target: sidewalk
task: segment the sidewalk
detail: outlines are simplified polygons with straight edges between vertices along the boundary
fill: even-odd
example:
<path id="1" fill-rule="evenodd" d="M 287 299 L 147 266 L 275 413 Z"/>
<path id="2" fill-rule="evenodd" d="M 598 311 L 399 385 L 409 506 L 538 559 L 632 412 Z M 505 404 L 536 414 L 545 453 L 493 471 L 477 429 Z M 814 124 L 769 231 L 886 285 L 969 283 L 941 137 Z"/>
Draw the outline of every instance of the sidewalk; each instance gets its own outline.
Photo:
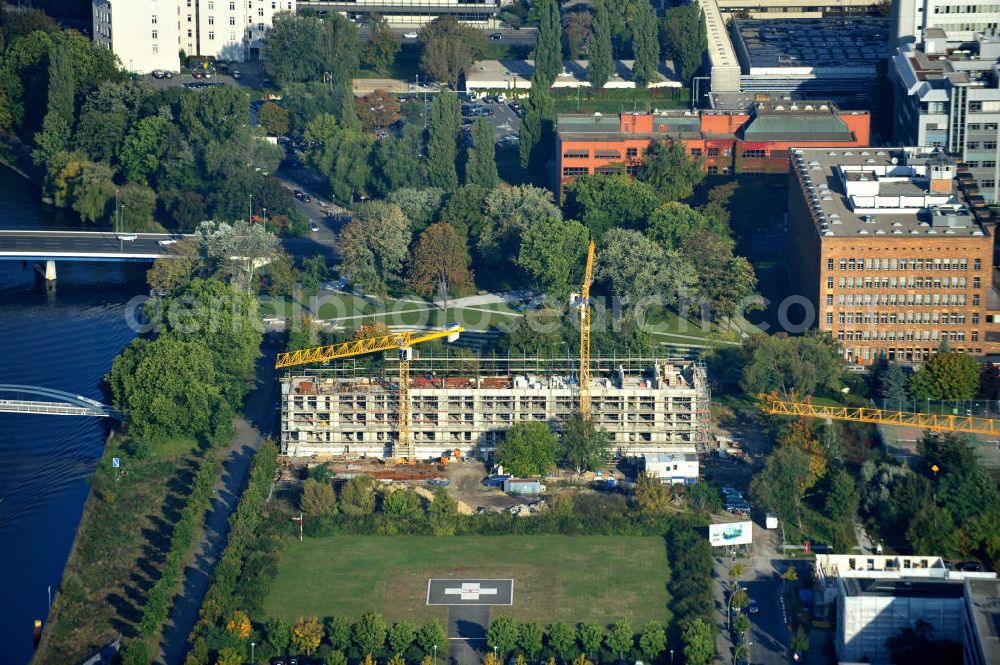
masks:
<path id="1" fill-rule="evenodd" d="M 236 422 L 236 435 L 230 445 L 219 453 L 224 470 L 215 488 L 215 496 L 206 519 L 201 539 L 195 550 L 194 561 L 185 568 L 183 589 L 175 598 L 155 662 L 161 665 L 180 665 L 187 654 L 187 639 L 198 618 L 200 606 L 207 590 L 211 574 L 227 543 L 230 516 L 235 509 L 245 485 L 253 457 L 263 441 L 271 432 L 276 381 L 275 380 L 273 340 L 265 338 L 257 364 L 255 386 L 245 399 L 244 416 Z"/>

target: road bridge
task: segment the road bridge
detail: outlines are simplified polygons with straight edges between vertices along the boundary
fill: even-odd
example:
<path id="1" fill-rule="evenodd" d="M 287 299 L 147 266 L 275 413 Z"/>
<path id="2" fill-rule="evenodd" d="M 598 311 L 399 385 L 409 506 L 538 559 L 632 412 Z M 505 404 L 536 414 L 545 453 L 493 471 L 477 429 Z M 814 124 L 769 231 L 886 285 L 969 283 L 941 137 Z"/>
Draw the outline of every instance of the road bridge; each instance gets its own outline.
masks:
<path id="1" fill-rule="evenodd" d="M 0 412 L 11 413 L 31 413 L 36 414 L 105 417 L 112 418 L 119 421 L 123 419 L 122 414 L 111 407 L 93 399 L 59 390 L 35 386 L 12 384 L 0 384 Z"/>
<path id="2" fill-rule="evenodd" d="M 56 279 L 55 261 L 151 262 L 158 258 L 178 255 L 175 246 L 177 240 L 190 236 L 156 233 L 117 233 L 104 231 L 49 231 L 27 230 L 0 230 L 0 260 L 18 260 L 44 263 L 46 279 L 52 281 Z"/>

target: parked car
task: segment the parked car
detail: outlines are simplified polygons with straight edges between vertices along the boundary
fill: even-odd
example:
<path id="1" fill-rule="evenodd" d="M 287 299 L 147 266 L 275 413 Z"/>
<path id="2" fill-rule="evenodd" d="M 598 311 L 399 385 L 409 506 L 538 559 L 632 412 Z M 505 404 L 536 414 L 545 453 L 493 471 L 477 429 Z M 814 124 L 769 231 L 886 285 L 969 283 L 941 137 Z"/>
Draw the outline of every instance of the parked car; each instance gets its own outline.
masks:
<path id="1" fill-rule="evenodd" d="M 151 75 L 156 79 L 162 79 L 169 78 L 170 76 L 169 72 L 162 70 L 152 70 Z"/>
<path id="2" fill-rule="evenodd" d="M 119 233 L 116 237 L 120 240 L 125 241 L 130 241 L 128 242 L 134 241 L 138 239 L 138 235 L 135 233 Z"/>
<path id="3" fill-rule="evenodd" d="M 503 39 L 502 33 L 498 32 L 495 32 L 490 35 L 490 39 L 499 41 Z"/>
<path id="4" fill-rule="evenodd" d="M 317 232 L 319 231 L 319 227 L 315 222 L 311 222 L 309 227 L 311 232 Z"/>
<path id="5" fill-rule="evenodd" d="M 446 487 L 450 485 L 450 479 L 443 479 L 435 478 L 427 481 L 427 485 L 438 487 Z"/>
<path id="6" fill-rule="evenodd" d="M 414 31 L 404 33 L 403 37 L 406 39 L 417 39 L 418 37 L 418 33 Z"/>
<path id="7" fill-rule="evenodd" d="M 749 604 L 748 602 L 747 610 L 749 614 L 759 614 L 759 606 L 756 600 L 750 599 Z"/>
<path id="8" fill-rule="evenodd" d="M 235 71 L 232 71 L 231 75 L 233 79 L 240 80 L 242 76 L 240 72 L 237 70 L 233 70 Z"/>

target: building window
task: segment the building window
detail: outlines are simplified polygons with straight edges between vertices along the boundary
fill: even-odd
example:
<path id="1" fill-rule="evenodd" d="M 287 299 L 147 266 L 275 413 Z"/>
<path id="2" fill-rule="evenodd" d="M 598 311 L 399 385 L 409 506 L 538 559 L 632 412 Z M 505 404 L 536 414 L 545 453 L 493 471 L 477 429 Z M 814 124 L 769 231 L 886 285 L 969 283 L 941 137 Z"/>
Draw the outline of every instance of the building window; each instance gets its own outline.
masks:
<path id="1" fill-rule="evenodd" d="M 214 16 L 209 16 L 208 19 L 208 25 L 210 26 L 214 26 Z"/>
<path id="2" fill-rule="evenodd" d="M 743 153 L 743 157 L 747 159 L 762 159 L 766 157 L 766 151 L 762 149 L 753 149 L 751 150 L 745 150 Z"/>
<path id="3" fill-rule="evenodd" d="M 834 268 L 834 259 L 832 258 L 828 258 L 827 261 L 827 270 L 833 270 Z"/>
<path id="4" fill-rule="evenodd" d="M 707 167 L 707 174 L 710 175 L 718 175 L 718 167 L 713 165 Z"/>
<path id="5" fill-rule="evenodd" d="M 152 47 L 152 53 L 154 54 L 158 54 L 158 44 L 153 43 L 151 49 Z"/>
<path id="6" fill-rule="evenodd" d="M 264 29 L 264 24 L 259 22 L 257 26 L 259 31 L 263 31 Z"/>
<path id="7" fill-rule="evenodd" d="M 973 280 L 973 289 L 977 289 L 981 288 L 981 281 L 979 277 L 974 277 Z"/>
<path id="8" fill-rule="evenodd" d="M 827 288 L 832 289 L 834 286 L 834 281 L 832 277 L 828 277 L 827 280 Z"/>
<path id="9" fill-rule="evenodd" d="M 690 152 L 692 157 L 700 157 L 702 154 L 702 149 L 700 148 L 691 148 Z"/>
<path id="10" fill-rule="evenodd" d="M 208 40 L 212 41 L 215 37 L 215 35 L 214 31 L 209 31 L 208 34 Z"/>
<path id="11" fill-rule="evenodd" d="M 263 17 L 264 15 L 264 10 L 262 7 L 258 9 L 258 15 L 259 17 Z"/>
<path id="12" fill-rule="evenodd" d="M 209 11 L 213 11 L 215 7 L 215 4 L 213 0 L 209 0 L 207 4 L 207 10 Z"/>
<path id="13" fill-rule="evenodd" d="M 192 31 L 193 30 L 189 29 L 187 31 L 187 36 L 188 38 L 192 38 Z"/>
<path id="14" fill-rule="evenodd" d="M 230 26 L 234 26 L 236 25 L 236 21 L 235 16 L 230 16 L 229 18 L 229 22 Z"/>
<path id="15" fill-rule="evenodd" d="M 829 305 L 834 305 L 833 294 L 827 294 L 826 299 L 826 304 Z"/>
<path id="16" fill-rule="evenodd" d="M 158 31 L 154 29 L 151 33 L 152 39 L 155 40 L 158 38 Z"/>
<path id="17" fill-rule="evenodd" d="M 232 0 L 229 3 L 229 10 L 231 11 L 235 11 L 236 7 L 235 6 L 235 2 L 236 1 Z"/>
<path id="18" fill-rule="evenodd" d="M 833 322 L 833 314 L 828 312 L 825 316 L 826 316 L 826 324 L 831 325 Z"/>
<path id="19" fill-rule="evenodd" d="M 563 167 L 563 176 L 573 176 L 584 175 L 588 174 L 588 167 Z"/>
<path id="20" fill-rule="evenodd" d="M 982 264 L 981 259 L 976 258 L 978 259 L 974 259 L 973 266 L 973 270 L 977 270 L 975 271 L 981 270 Z"/>
<path id="21" fill-rule="evenodd" d="M 716 147 L 711 147 L 707 149 L 707 153 L 709 157 L 714 157 L 719 155 L 719 149 Z"/>
<path id="22" fill-rule="evenodd" d="M 994 188 L 995 184 L 995 179 L 986 179 L 981 181 L 980 182 L 980 186 L 985 189 L 990 189 Z"/>
<path id="23" fill-rule="evenodd" d="M 154 26 L 155 25 L 158 23 L 158 19 L 156 15 L 152 15 L 151 18 L 151 22 Z"/>
<path id="24" fill-rule="evenodd" d="M 977 112 L 982 111 L 982 101 L 969 101 L 968 110 L 971 112 Z"/>
<path id="25" fill-rule="evenodd" d="M 638 149 L 636 148 L 626 148 L 626 156 L 629 157 L 637 157 L 638 153 Z"/>

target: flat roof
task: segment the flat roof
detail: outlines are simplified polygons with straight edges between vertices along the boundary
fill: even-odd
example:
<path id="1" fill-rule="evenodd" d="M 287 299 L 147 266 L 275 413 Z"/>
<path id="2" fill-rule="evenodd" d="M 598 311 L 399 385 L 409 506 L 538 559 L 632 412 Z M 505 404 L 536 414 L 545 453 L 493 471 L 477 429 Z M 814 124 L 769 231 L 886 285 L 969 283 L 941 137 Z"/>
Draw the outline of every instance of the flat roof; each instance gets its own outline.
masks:
<path id="1" fill-rule="evenodd" d="M 924 578 L 858 578 L 852 577 L 843 579 L 847 596 L 854 596 L 905 597 L 958 599 L 964 597 L 964 585 L 961 581 Z"/>
<path id="2" fill-rule="evenodd" d="M 928 180 L 921 173 L 934 154 L 927 148 L 796 148 L 792 149 L 792 174 L 804 191 L 817 232 L 824 237 L 897 236 L 949 239 L 958 237 L 987 236 L 989 232 L 972 217 L 954 179 L 950 193 L 936 193 L 928 191 Z M 913 202 L 898 207 L 858 208 L 848 195 L 842 175 L 852 184 L 868 185 L 877 200 L 909 199 Z M 958 210 L 963 208 L 970 218 L 965 226 L 932 226 L 932 208 L 924 204 L 928 201 L 934 202 L 935 206 Z"/>
<path id="3" fill-rule="evenodd" d="M 814 18 L 773 20 L 769 19 L 735 20 L 732 29 L 739 51 L 749 59 L 743 65 L 750 68 L 777 68 L 852 69 L 874 69 L 879 61 L 892 53 L 889 42 L 892 31 L 889 18 L 860 17 Z"/>
<path id="4" fill-rule="evenodd" d="M 535 69 L 534 60 L 479 60 L 473 63 L 466 72 L 466 87 L 481 88 L 485 86 L 509 88 L 528 88 Z M 553 87 L 590 86 L 587 77 L 587 62 L 579 60 L 565 60 L 561 71 L 553 83 Z M 634 60 L 615 60 L 613 73 L 605 87 L 620 87 L 634 84 L 632 77 Z M 682 87 L 682 83 L 671 60 L 661 60 L 658 69 L 659 80 L 650 83 L 649 87 Z"/>
<path id="5" fill-rule="evenodd" d="M 994 579 L 970 579 L 965 582 L 968 590 L 967 596 L 986 663 L 1000 663 L 1000 580 Z"/>
<path id="6" fill-rule="evenodd" d="M 693 462 L 698 460 L 697 454 L 692 453 L 645 453 L 643 456 L 646 463 L 671 463 L 677 461 L 682 461 Z"/>

